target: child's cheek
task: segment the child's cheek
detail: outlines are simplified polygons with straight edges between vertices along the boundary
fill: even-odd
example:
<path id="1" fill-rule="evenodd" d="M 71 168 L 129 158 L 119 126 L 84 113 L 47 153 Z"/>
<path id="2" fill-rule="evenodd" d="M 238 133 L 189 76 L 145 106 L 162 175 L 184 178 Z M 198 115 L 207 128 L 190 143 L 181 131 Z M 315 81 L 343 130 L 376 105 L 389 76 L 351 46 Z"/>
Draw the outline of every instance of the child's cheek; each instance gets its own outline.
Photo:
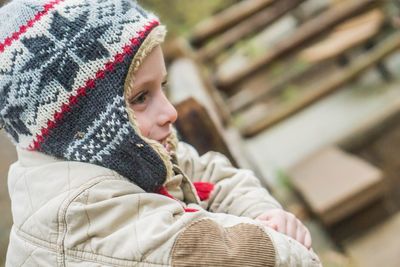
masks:
<path id="1" fill-rule="evenodd" d="M 140 112 L 136 111 L 135 114 L 136 119 L 136 123 L 141 135 L 145 137 L 149 138 L 149 128 L 147 122 L 146 122 L 144 114 L 143 114 Z"/>
<path id="2" fill-rule="evenodd" d="M 147 138 L 151 138 L 148 130 L 146 127 L 141 127 L 139 126 L 140 131 L 142 136 L 143 136 Z"/>

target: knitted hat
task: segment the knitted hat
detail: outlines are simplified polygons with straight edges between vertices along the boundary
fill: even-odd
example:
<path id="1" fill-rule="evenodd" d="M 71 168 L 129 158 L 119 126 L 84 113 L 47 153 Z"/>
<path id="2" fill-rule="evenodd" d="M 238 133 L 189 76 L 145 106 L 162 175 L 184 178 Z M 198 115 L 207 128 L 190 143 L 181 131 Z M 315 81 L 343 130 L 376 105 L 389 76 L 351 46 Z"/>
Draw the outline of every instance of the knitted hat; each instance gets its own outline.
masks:
<path id="1" fill-rule="evenodd" d="M 102 166 L 113 170 L 126 177 L 147 191 L 157 191 L 172 171 L 168 157 L 157 142 L 149 140 L 141 136 L 135 125 L 134 115 L 127 107 L 124 97 L 124 89 L 129 90 L 131 82 L 125 83 L 126 77 L 134 74 L 143 58 L 152 48 L 163 40 L 165 32 L 154 15 L 147 12 L 131 0 L 15 0 L 0 9 L 1 22 L 0 27 L 0 125 L 4 128 L 15 143 L 22 148 L 37 151 L 66 160 L 85 162 Z"/>

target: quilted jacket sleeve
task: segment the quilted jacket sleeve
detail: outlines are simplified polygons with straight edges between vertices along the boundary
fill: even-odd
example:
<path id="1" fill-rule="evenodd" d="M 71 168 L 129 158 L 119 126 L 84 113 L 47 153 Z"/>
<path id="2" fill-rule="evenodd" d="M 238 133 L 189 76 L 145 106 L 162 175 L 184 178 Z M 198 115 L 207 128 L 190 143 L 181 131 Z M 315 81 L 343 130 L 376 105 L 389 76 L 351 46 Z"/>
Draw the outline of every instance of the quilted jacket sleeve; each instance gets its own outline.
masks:
<path id="1" fill-rule="evenodd" d="M 177 156 L 179 164 L 182 169 L 194 183 L 195 185 L 203 183 L 211 183 L 214 187 L 210 194 L 209 198 L 205 200 L 208 209 L 213 212 L 218 212 L 227 213 L 239 216 L 245 216 L 253 219 L 266 210 L 272 208 L 281 208 L 281 206 L 269 193 L 266 189 L 262 187 L 259 181 L 250 170 L 240 169 L 233 167 L 227 158 L 221 154 L 216 152 L 209 152 L 201 156 L 199 156 L 196 150 L 191 146 L 181 141 L 178 146 Z"/>
<path id="2" fill-rule="evenodd" d="M 64 203 L 59 212 L 60 226 L 63 256 L 60 260 L 74 266 L 86 262 L 108 266 L 159 266 L 321 266 L 317 256 L 295 241 L 270 229 L 258 224 L 253 219 L 225 214 L 217 214 L 208 212 L 193 203 L 191 207 L 199 210 L 195 212 L 186 212 L 180 202 L 158 194 L 146 193 L 125 179 L 114 177 L 106 178 L 92 179 L 92 181 L 70 196 Z"/>

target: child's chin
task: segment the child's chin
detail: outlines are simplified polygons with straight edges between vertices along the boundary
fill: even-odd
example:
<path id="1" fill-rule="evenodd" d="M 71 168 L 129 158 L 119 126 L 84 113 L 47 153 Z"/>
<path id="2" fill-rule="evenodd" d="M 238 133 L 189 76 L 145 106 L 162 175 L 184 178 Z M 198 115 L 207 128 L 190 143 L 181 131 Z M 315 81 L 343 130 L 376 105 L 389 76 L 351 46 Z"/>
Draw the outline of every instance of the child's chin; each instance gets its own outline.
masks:
<path id="1" fill-rule="evenodd" d="M 159 142 L 164 148 L 169 154 L 171 150 L 171 148 L 167 141 L 165 140 Z"/>

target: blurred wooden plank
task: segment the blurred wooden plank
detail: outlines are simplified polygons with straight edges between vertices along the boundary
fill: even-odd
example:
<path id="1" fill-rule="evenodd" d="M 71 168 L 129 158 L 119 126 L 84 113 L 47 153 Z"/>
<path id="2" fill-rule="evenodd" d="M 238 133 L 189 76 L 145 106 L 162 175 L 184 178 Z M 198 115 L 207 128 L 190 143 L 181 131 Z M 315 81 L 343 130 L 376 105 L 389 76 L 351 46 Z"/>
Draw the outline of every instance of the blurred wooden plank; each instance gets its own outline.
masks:
<path id="1" fill-rule="evenodd" d="M 186 116 L 190 116 L 190 103 L 195 106 L 193 115 L 203 120 L 202 124 L 212 124 L 210 131 L 215 133 L 210 135 L 222 135 L 222 139 L 226 140 L 226 129 L 223 114 L 220 110 L 224 108 L 224 101 L 221 105 L 217 105 L 216 99 L 206 87 L 203 77 L 200 75 L 200 71 L 195 61 L 189 58 L 179 58 L 172 62 L 168 69 L 169 77 L 169 87 L 171 95 L 171 99 L 176 107 L 182 110 Z M 201 135 L 195 133 L 191 133 L 186 127 L 197 124 L 197 120 L 186 120 L 187 126 L 180 119 L 179 126 L 185 132 L 187 136 L 194 136 L 186 138 L 192 140 L 194 144 L 198 144 L 200 149 L 205 152 L 204 148 L 206 144 L 201 144 L 203 139 Z M 215 147 L 219 149 L 219 151 L 225 154 L 239 164 L 244 163 L 236 156 L 232 156 L 232 154 L 241 154 L 233 152 L 229 147 L 228 151 L 225 146 L 229 146 L 229 142 L 223 141 L 217 138 L 218 142 L 214 142 Z M 217 90 L 212 90 L 213 94 L 218 94 Z M 196 135 L 200 141 L 196 141 Z M 240 136 L 239 132 L 236 136 Z M 184 116 L 179 114 L 179 117 Z"/>
<path id="2" fill-rule="evenodd" d="M 247 137 L 252 136 L 272 125 L 286 118 L 296 112 L 302 109 L 328 94 L 334 91 L 353 79 L 372 66 L 376 64 L 387 56 L 400 48 L 400 33 L 396 32 L 388 37 L 372 50 L 356 59 L 347 67 L 334 73 L 321 84 L 317 84 L 314 88 L 302 94 L 292 103 L 286 106 L 282 105 L 271 111 L 267 114 L 259 114 L 258 119 L 252 112 L 250 117 L 243 115 L 245 123 L 240 126 L 242 134 Z"/>
<path id="3" fill-rule="evenodd" d="M 178 118 L 175 125 L 182 140 L 194 146 L 201 155 L 210 151 L 216 151 L 225 155 L 235 167 L 252 170 L 263 186 L 272 192 L 272 189 L 268 182 L 257 167 L 252 162 L 243 147 L 241 137 L 238 133 L 236 128 L 231 127 L 223 128 L 219 127 L 212 117 L 210 112 L 203 105 L 193 98 L 190 97 L 174 105 L 178 112 Z"/>
<path id="4" fill-rule="evenodd" d="M 183 58 L 178 58 L 171 63 L 168 70 L 169 74 L 169 83 L 176 100 L 181 101 L 189 97 L 193 97 L 200 103 L 206 107 L 209 111 L 215 122 L 221 125 L 221 127 L 229 122 L 230 116 L 229 111 L 221 95 L 213 86 L 211 82 L 202 71 L 196 61 L 188 57 Z"/>
<path id="5" fill-rule="evenodd" d="M 232 113 L 235 113 L 250 107 L 255 103 L 268 97 L 275 95 L 283 90 L 287 84 L 311 72 L 316 68 L 322 67 L 318 65 L 304 64 L 307 65 L 303 68 L 295 69 L 297 68 L 292 68 L 288 69 L 286 73 L 282 75 L 271 81 L 265 81 L 265 75 L 262 73 L 256 74 L 253 78 L 249 79 L 245 86 L 227 100 L 228 107 Z"/>
<path id="6" fill-rule="evenodd" d="M 371 143 L 382 135 L 395 125 L 397 125 L 400 120 L 400 99 L 392 105 L 384 107 L 384 110 L 380 113 L 369 117 L 365 119 L 363 124 L 353 129 L 351 133 L 346 136 L 338 141 L 337 140 L 337 144 L 344 149 L 353 152 L 361 149 Z"/>
<path id="7" fill-rule="evenodd" d="M 175 105 L 178 112 L 178 118 L 175 125 L 182 139 L 196 148 L 201 155 L 209 151 L 217 151 L 227 156 L 234 165 L 238 166 L 236 159 L 234 157 L 230 151 L 224 138 L 221 130 L 216 125 L 207 110 L 197 101 L 191 97 L 182 101 Z"/>
<path id="8" fill-rule="evenodd" d="M 276 0 L 244 0 L 226 9 L 218 14 L 207 19 L 201 22 L 194 28 L 190 37 L 190 42 L 194 47 L 198 47 L 202 45 L 210 39 L 245 19 L 249 17 L 272 4 Z"/>
<path id="9" fill-rule="evenodd" d="M 400 227 L 400 213 L 398 213 L 386 221 L 378 226 L 375 227 L 359 238 L 347 242 L 344 247 L 347 254 L 352 258 L 355 265 L 365 267 L 374 267 L 378 266 L 391 267 L 396 267 L 400 266 L 400 239 L 397 238 Z"/>
<path id="10" fill-rule="evenodd" d="M 335 31 L 318 43 L 307 48 L 300 52 L 297 60 L 306 65 L 306 67 L 298 70 L 289 69 L 286 75 L 284 75 L 271 83 L 250 92 L 246 90 L 240 90 L 228 100 L 228 106 L 232 113 L 246 108 L 255 102 L 277 93 L 281 91 L 286 84 L 299 77 L 306 74 L 316 68 L 320 68 L 322 66 L 316 65 L 322 61 L 334 59 L 351 49 L 377 35 L 384 21 L 384 13 L 379 9 L 375 9 L 371 11 L 351 19 L 336 27 Z M 266 76 L 261 73 L 256 75 L 253 79 L 257 79 L 258 76 Z M 248 83 L 252 82 L 249 79 Z"/>
<path id="11" fill-rule="evenodd" d="M 375 9 L 356 17 L 340 25 L 326 38 L 320 42 L 305 49 L 298 55 L 306 61 L 311 63 L 329 59 L 336 57 L 350 49 L 368 40 L 378 33 L 384 21 L 384 13 L 379 9 Z"/>
<path id="12" fill-rule="evenodd" d="M 347 217 L 383 196 L 385 192 L 384 187 L 383 173 L 378 169 L 362 159 L 347 153 L 335 147 L 327 147 L 314 153 L 291 168 L 289 175 L 294 187 L 301 195 L 314 214 L 327 226 L 332 225 Z"/>
<path id="13" fill-rule="evenodd" d="M 223 125 L 227 124 L 230 119 L 230 112 L 220 92 L 216 89 L 207 72 L 196 59 L 195 52 L 186 39 L 182 38 L 177 38 L 165 44 L 166 52 L 166 58 L 168 58 L 169 80 L 176 92 L 178 92 L 195 97 L 201 103 L 207 106 L 207 109 L 212 110 L 212 116 L 218 114 L 215 120 L 219 122 Z"/>
<path id="14" fill-rule="evenodd" d="M 350 239 L 364 234 L 372 228 L 378 225 L 388 219 L 393 213 L 387 204 L 386 196 L 383 196 L 374 200 L 369 204 L 347 217 L 331 226 L 325 228 L 333 242 L 341 245 L 345 242 Z"/>
<path id="15" fill-rule="evenodd" d="M 289 53 L 293 53 L 297 49 L 301 47 L 306 43 L 311 41 L 323 33 L 329 30 L 334 26 L 350 17 L 360 13 L 379 3 L 373 0 L 349 0 L 340 5 L 335 6 L 320 14 L 316 17 L 308 21 L 299 27 L 295 33 L 277 44 L 274 49 L 266 53 L 258 59 L 233 73 L 228 76 L 222 76 L 216 77 L 216 83 L 218 87 L 223 90 L 228 90 L 234 86 L 236 86 L 245 79 L 254 74 L 265 66 L 276 60 L 283 55 L 287 56 Z"/>
<path id="16" fill-rule="evenodd" d="M 207 61 L 211 60 L 217 56 L 220 52 L 227 48 L 228 48 L 238 41 L 248 37 L 252 34 L 254 34 L 260 31 L 284 15 L 291 10 L 295 8 L 306 0 L 279 0 L 273 5 L 262 11 L 258 13 L 246 20 L 241 22 L 236 26 L 218 36 L 218 39 L 214 40 L 211 44 L 202 48 L 198 52 L 198 58 L 203 61 Z"/>
<path id="17" fill-rule="evenodd" d="M 393 101 L 392 104 L 382 107 L 376 112 L 380 115 L 371 114 L 366 120 L 371 127 L 366 128 L 363 136 L 362 133 L 352 136 L 352 137 L 355 142 L 351 142 L 346 149 L 352 153 L 356 154 L 373 163 L 385 172 L 385 178 L 389 189 L 386 195 L 387 206 L 394 210 L 400 210 L 400 181 L 399 177 L 400 169 L 400 162 L 398 159 L 398 151 L 396 148 L 400 147 L 400 122 L 399 101 Z M 378 118 L 382 119 L 372 124 Z M 358 136 L 360 140 L 355 140 Z"/>

